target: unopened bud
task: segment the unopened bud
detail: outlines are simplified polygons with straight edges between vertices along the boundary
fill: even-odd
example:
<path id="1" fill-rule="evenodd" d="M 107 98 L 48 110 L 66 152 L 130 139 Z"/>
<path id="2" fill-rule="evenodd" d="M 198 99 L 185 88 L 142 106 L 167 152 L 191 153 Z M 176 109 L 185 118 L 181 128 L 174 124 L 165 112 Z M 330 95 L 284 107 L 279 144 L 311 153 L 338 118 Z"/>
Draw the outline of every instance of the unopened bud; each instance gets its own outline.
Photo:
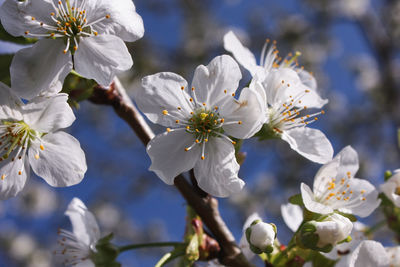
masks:
<path id="1" fill-rule="evenodd" d="M 351 232 L 353 225 L 351 221 L 347 218 L 335 213 L 326 217 L 321 221 L 310 221 L 304 224 L 298 234 L 297 239 L 304 247 L 324 252 L 328 252 L 332 250 L 333 246 L 342 241 L 347 241 L 348 236 Z"/>
<path id="2" fill-rule="evenodd" d="M 246 238 L 249 244 L 252 251 L 257 254 L 266 253 L 271 253 L 273 250 L 273 246 L 275 238 L 277 233 L 277 229 L 275 225 L 271 223 L 265 223 L 260 220 L 255 220 L 246 230 Z"/>

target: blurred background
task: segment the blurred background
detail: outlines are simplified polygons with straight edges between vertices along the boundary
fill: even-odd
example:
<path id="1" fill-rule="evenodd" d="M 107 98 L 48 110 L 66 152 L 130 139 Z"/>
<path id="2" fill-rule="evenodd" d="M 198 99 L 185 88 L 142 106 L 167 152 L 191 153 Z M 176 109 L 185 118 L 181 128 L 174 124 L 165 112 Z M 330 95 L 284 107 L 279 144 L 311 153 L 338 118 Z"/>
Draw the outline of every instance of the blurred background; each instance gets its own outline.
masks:
<path id="1" fill-rule="evenodd" d="M 134 68 L 120 77 L 129 94 L 138 88 L 142 77 L 162 71 L 176 72 L 190 81 L 196 66 L 208 63 L 215 56 L 226 53 L 223 48 L 223 34 L 232 29 L 258 58 L 266 38 L 275 39 L 281 56 L 297 50 L 303 52 L 298 62 L 315 75 L 321 95 L 329 100 L 325 115 L 312 125 L 325 133 L 332 143 L 336 154 L 346 145 L 352 145 L 359 153 L 361 167 L 356 177 L 367 179 L 375 185 L 382 184 L 384 171 L 400 168 L 400 156 L 396 129 L 400 126 L 400 53 L 400 1 L 390 0 L 280 0 L 136 0 L 137 11 L 143 18 L 146 32 L 144 38 L 128 45 L 134 61 Z M 63 214 L 73 196 L 82 199 L 97 218 L 103 235 L 115 232 L 114 242 L 120 245 L 154 241 L 181 241 L 184 233 L 186 208 L 185 201 L 174 187 L 166 185 L 153 173 L 148 171 L 150 161 L 141 142 L 110 107 L 98 106 L 84 100 L 75 111 L 77 119 L 68 131 L 80 141 L 87 157 L 88 171 L 81 184 L 67 188 L 51 188 L 40 178 L 32 176 L 25 189 L 17 197 L 0 203 L 0 266 L 21 266 L 38 267 L 57 266 L 52 261 L 52 252 L 56 248 L 57 228 L 72 229 L 69 220 Z M 240 194 L 220 201 L 220 211 L 238 241 L 241 237 L 243 221 L 255 210 L 266 220 L 278 225 L 278 240 L 287 243 L 293 233 L 284 225 L 280 212 L 280 205 L 286 203 L 289 196 L 300 192 L 300 181 L 311 185 L 315 174 L 320 166 L 305 159 L 290 149 L 287 143 L 277 140 L 259 142 L 254 139 L 245 141 L 242 150 L 247 156 L 239 175 L 248 184 Z M 166 250 L 142 249 L 122 254 L 118 259 L 124 266 L 153 266 Z M 0 79 L 9 84 L 8 69 L 12 54 L 21 47 L 0 41 Z M 383 227 L 375 238 L 387 245 L 393 244 L 388 231 Z M 383 219 L 378 209 L 365 222 L 373 224 Z M 249 73 L 243 68 L 243 86 L 251 79 Z M 156 133 L 165 130 L 155 125 L 150 125 Z"/>

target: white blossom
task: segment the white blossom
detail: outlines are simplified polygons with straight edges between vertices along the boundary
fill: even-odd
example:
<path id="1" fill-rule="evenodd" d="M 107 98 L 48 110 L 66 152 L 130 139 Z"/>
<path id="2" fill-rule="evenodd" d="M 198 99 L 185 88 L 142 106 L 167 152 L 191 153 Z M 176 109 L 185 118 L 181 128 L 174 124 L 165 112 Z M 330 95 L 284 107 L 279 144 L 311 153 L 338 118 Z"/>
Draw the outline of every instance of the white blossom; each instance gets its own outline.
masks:
<path id="1" fill-rule="evenodd" d="M 334 159 L 321 167 L 314 178 L 313 191 L 304 183 L 301 184 L 301 192 L 303 201 L 306 208 L 310 211 L 322 214 L 329 214 L 337 210 L 345 213 L 357 215 L 363 217 L 369 216 L 380 204 L 380 199 L 378 199 L 378 192 L 370 182 L 362 179 L 354 178 L 359 166 L 357 152 L 351 146 L 347 146 L 340 152 L 336 155 Z"/>
<path id="2" fill-rule="evenodd" d="M 371 240 L 366 240 L 360 243 L 360 244 L 352 254 L 350 260 L 349 267 L 389 267 L 389 256 L 384 247 L 378 242 Z"/>
<path id="3" fill-rule="evenodd" d="M 108 86 L 116 74 L 130 68 L 133 63 L 124 41 L 132 42 L 142 37 L 144 32 L 142 19 L 136 12 L 134 4 L 131 0 L 28 0 L 23 1 L 13 0 L 6 0 L 0 10 L 0 18 L 3 26 L 12 36 L 22 36 L 39 39 L 39 41 L 31 47 L 20 50 L 14 57 L 10 67 L 12 88 L 19 96 L 26 99 L 31 99 L 40 93 L 52 93 L 60 91 L 65 77 L 73 68 L 81 75 L 87 78 L 96 80 L 101 85 Z"/>
<path id="4" fill-rule="evenodd" d="M 310 108 L 322 108 L 328 101 L 321 98 L 316 91 L 316 81 L 309 73 L 298 67 L 297 58 L 301 53 L 290 54 L 283 60 L 277 56 L 278 51 L 274 43 L 268 49 L 269 43 L 269 39 L 264 46 L 261 55 L 260 65 L 257 65 L 256 59 L 249 49 L 243 46 L 233 32 L 228 32 L 224 38 L 224 45 L 226 50 L 232 52 L 238 62 L 246 68 L 256 80 L 260 82 L 264 92 L 260 94 L 262 101 L 266 103 L 267 107 L 265 116 L 268 128 L 277 136 L 289 143 L 290 147 L 303 156 L 312 161 L 319 163 L 325 163 L 332 159 L 333 153 L 333 148 L 326 136 L 319 130 L 306 127 L 308 125 L 318 120 L 317 116 L 326 112 L 322 111 L 311 114 L 305 112 Z"/>
<path id="5" fill-rule="evenodd" d="M 70 219 L 72 226 L 72 232 L 62 229 L 59 230 L 59 234 L 61 238 L 58 242 L 59 244 L 59 249 L 54 252 L 55 255 L 58 261 L 68 266 L 85 267 L 93 267 L 95 266 L 90 257 L 96 252 L 96 244 L 100 238 L 100 230 L 94 215 L 90 212 L 81 200 L 77 198 L 73 198 L 68 207 L 65 213 Z"/>
<path id="6" fill-rule="evenodd" d="M 223 55 L 213 59 L 208 66 L 201 65 L 196 69 L 191 87 L 180 75 L 167 72 L 159 73 L 143 78 L 141 90 L 136 91 L 135 100 L 141 110 L 152 122 L 168 127 L 166 132 L 158 135 L 148 143 L 147 150 L 152 162 L 150 169 L 156 173 L 165 183 L 172 184 L 177 175 L 193 168 L 199 186 L 205 191 L 215 196 L 225 197 L 242 189 L 244 182 L 238 178 L 239 165 L 236 160 L 234 146 L 236 142 L 228 136 L 243 139 L 251 137 L 261 128 L 263 122 L 261 117 L 264 107 L 258 96 L 259 85 L 254 81 L 248 88 L 243 89 L 238 100 L 234 97 L 241 75 L 238 64 L 229 56 Z"/>
<path id="7" fill-rule="evenodd" d="M 396 172 L 393 176 L 388 179 L 385 183 L 380 186 L 380 191 L 381 191 L 392 201 L 395 206 L 400 207 L 400 172 Z"/>
<path id="8" fill-rule="evenodd" d="M 30 175 L 30 165 L 36 174 L 44 179 L 49 185 L 57 187 L 64 186 L 70 186 L 78 183 L 82 180 L 87 169 L 85 155 L 76 139 L 62 130 L 73 123 L 75 117 L 67 102 L 68 96 L 64 94 L 60 94 L 49 97 L 37 97 L 25 104 L 4 84 L 0 82 L 0 199 L 6 199 L 14 196 L 23 189 L 26 181 Z"/>

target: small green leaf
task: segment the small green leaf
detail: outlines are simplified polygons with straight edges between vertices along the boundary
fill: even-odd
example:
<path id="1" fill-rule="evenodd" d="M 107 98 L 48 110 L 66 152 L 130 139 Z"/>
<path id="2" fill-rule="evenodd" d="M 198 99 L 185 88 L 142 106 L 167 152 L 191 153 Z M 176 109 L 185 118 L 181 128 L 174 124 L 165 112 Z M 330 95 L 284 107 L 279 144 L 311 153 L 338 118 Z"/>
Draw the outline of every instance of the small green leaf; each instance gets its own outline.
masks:
<path id="1" fill-rule="evenodd" d="M 295 195 L 294 195 L 289 198 L 289 202 L 292 204 L 302 206 L 304 206 L 303 200 L 301 194 L 297 194 Z"/>

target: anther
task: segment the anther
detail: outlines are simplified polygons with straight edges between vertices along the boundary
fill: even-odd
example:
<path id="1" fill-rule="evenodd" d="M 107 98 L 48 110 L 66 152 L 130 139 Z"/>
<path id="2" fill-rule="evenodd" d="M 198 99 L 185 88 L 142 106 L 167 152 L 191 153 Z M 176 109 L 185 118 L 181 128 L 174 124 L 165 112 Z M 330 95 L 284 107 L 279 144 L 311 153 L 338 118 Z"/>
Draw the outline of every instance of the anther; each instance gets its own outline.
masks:
<path id="1" fill-rule="evenodd" d="M 43 151 L 44 150 L 44 146 L 42 145 L 40 145 L 40 149 Z"/>
<path id="2" fill-rule="evenodd" d="M 167 110 L 163 110 L 162 113 L 164 115 L 168 115 L 168 111 Z"/>

